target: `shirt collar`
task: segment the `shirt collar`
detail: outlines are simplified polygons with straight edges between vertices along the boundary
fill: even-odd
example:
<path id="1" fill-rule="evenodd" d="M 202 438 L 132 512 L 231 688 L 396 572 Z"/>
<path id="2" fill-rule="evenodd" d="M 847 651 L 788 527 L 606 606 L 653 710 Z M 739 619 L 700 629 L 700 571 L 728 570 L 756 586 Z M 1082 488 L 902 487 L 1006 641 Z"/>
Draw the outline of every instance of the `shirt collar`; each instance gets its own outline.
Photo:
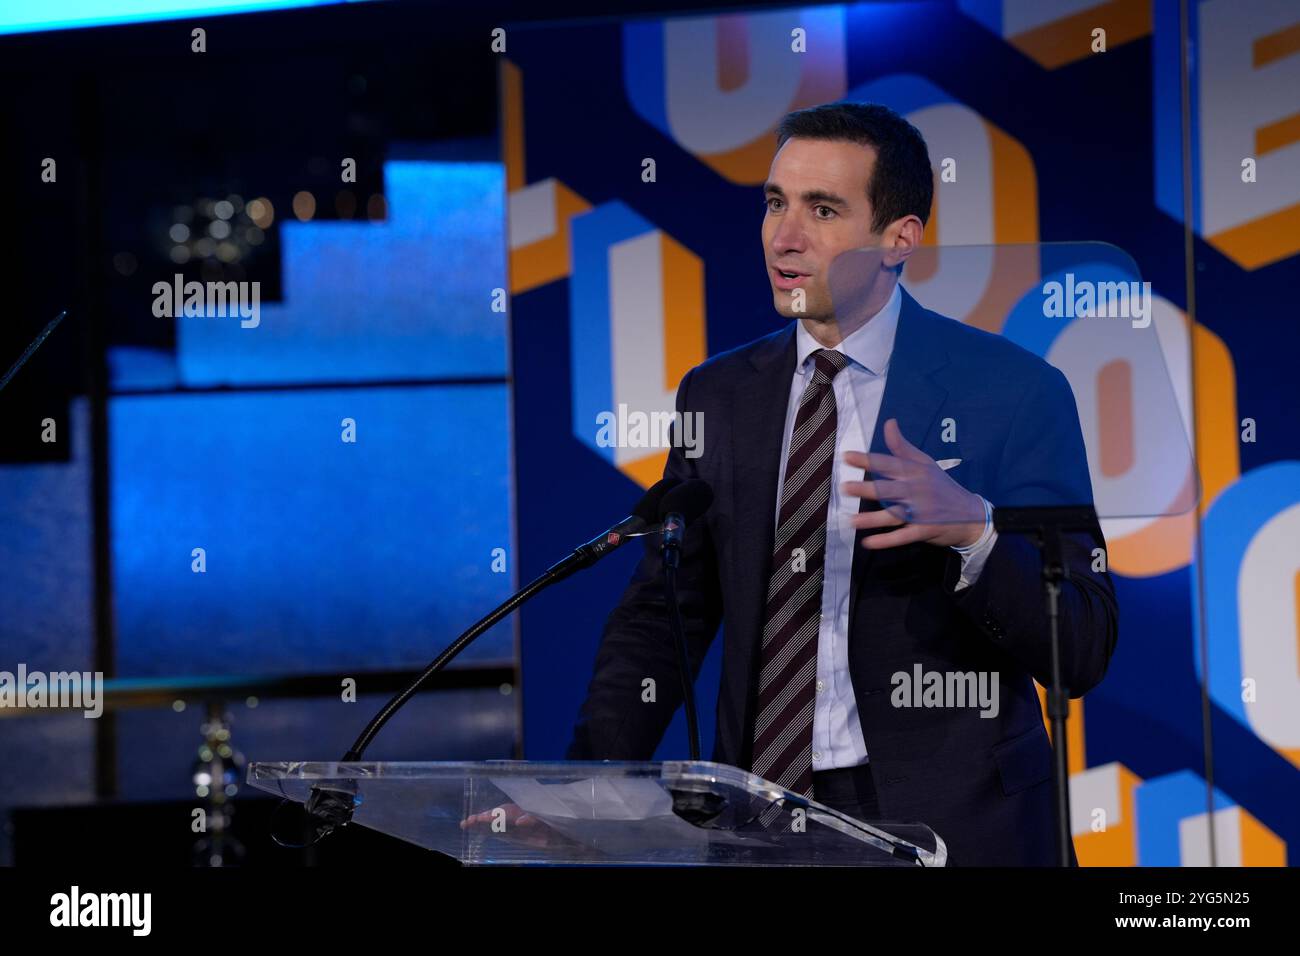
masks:
<path id="1" fill-rule="evenodd" d="M 853 362 L 878 375 L 885 370 L 892 352 L 901 306 L 901 286 L 896 281 L 892 294 L 883 308 L 860 327 L 844 338 L 834 349 L 843 352 Z M 812 353 L 824 347 L 807 331 L 801 321 L 796 320 L 797 370 L 802 371 L 806 361 Z"/>

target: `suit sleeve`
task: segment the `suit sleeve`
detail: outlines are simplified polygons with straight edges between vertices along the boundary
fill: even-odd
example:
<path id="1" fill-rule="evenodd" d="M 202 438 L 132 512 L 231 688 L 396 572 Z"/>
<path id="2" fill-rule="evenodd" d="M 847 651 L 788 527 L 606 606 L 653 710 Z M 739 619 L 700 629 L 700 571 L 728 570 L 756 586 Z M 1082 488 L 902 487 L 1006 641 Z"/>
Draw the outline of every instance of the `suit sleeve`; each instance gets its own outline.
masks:
<path id="1" fill-rule="evenodd" d="M 1093 503 L 1085 449 L 1073 394 L 1063 373 L 1046 365 L 1035 383 L 1027 391 L 1013 417 L 1000 463 L 993 502 L 995 506 L 1069 506 Z M 1033 541 L 1021 533 L 1001 532 L 975 584 L 954 594 L 953 599 L 987 639 L 1013 657 L 1044 687 L 1050 684 L 1049 624 L 1042 584 L 1040 552 Z M 1118 637 L 1118 609 L 1109 572 L 1094 570 L 1094 548 L 1106 549 L 1099 523 L 1090 532 L 1064 535 L 1063 550 L 1067 571 L 1059 606 L 1062 680 L 1071 698 L 1078 698 L 1097 685 L 1105 674 Z M 960 575 L 960 558 L 950 555 L 944 584 L 951 594 Z"/>
<path id="2" fill-rule="evenodd" d="M 565 759 L 576 760 L 650 760 L 683 698 L 676 652 L 668 620 L 668 607 L 664 590 L 658 535 L 644 536 L 644 552 L 627 588 L 606 622 L 594 664 L 594 670 Z M 693 681 L 719 626 L 722 607 L 714 547 L 704 519 L 691 524 L 686 531 L 676 580 Z M 694 462 L 674 443 L 670 449 L 664 475 L 684 479 L 698 477 Z M 676 411 L 687 412 L 692 371 L 683 380 L 677 392 Z M 653 680 L 653 700 L 647 689 L 647 680 Z"/>

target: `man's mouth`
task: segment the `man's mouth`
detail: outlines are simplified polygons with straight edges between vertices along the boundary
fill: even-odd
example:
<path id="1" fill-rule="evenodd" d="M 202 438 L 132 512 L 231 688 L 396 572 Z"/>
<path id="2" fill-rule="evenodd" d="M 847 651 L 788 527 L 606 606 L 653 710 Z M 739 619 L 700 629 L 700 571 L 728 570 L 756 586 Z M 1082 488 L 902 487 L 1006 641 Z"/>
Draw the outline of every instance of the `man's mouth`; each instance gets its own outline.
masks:
<path id="1" fill-rule="evenodd" d="M 800 286 L 808 277 L 806 274 L 780 269 L 773 266 L 772 271 L 774 285 L 778 288 L 784 291 L 789 291 Z"/>

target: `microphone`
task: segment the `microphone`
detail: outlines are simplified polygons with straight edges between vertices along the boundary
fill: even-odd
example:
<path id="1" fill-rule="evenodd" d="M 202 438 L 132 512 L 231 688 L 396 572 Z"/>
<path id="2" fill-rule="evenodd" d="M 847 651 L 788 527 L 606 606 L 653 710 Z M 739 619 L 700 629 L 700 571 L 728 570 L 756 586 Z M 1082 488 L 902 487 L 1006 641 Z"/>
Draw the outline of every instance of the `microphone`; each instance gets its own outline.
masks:
<path id="1" fill-rule="evenodd" d="M 647 490 L 630 515 L 576 549 L 544 573 L 554 581 L 561 580 L 577 571 L 591 566 L 631 538 L 653 529 L 650 523 L 663 514 L 662 503 L 682 484 L 681 480 L 673 477 L 665 477 Z M 685 483 L 705 484 L 693 481 Z"/>
<path id="2" fill-rule="evenodd" d="M 710 507 L 714 496 L 711 486 L 705 481 L 697 479 L 688 479 L 670 490 L 664 496 L 659 507 L 663 533 L 661 548 L 665 565 L 675 568 L 679 565 L 680 553 L 686 525 L 700 518 Z"/>

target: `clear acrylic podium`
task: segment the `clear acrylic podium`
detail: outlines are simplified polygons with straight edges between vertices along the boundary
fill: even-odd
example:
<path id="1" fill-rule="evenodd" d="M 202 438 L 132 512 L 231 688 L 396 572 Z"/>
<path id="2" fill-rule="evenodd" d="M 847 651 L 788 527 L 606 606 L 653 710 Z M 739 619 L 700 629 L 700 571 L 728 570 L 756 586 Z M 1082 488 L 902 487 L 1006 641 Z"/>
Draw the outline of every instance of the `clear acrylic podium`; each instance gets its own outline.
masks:
<path id="1" fill-rule="evenodd" d="M 304 804 L 315 788 L 350 795 L 353 822 L 474 865 L 504 864 L 750 866 L 944 866 L 948 855 L 942 839 L 922 823 L 861 822 L 737 768 L 710 762 L 563 762 L 490 761 L 484 762 L 262 762 L 249 765 L 248 780 L 253 787 Z M 488 814 L 482 822 L 462 826 L 474 814 Z"/>

